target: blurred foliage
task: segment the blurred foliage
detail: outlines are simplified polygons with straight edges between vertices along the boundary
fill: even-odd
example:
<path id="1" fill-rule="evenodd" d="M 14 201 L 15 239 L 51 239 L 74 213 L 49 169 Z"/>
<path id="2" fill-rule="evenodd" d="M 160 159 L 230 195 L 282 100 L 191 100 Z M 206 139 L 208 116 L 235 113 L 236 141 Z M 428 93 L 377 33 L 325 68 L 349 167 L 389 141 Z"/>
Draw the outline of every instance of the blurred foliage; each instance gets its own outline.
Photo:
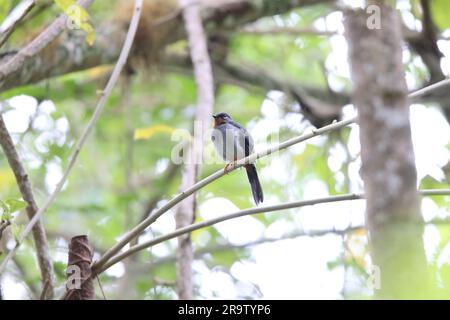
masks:
<path id="1" fill-rule="evenodd" d="M 94 28 L 90 22 L 90 16 L 88 12 L 84 8 L 80 6 L 73 0 L 54 0 L 55 4 L 70 18 L 70 22 L 74 25 L 71 27 L 81 29 L 85 31 L 87 35 L 86 40 L 89 45 L 93 45 L 95 38 L 95 32 Z"/>
<path id="2" fill-rule="evenodd" d="M 191 130 L 196 100 L 196 82 L 188 75 L 160 70 L 156 67 L 149 72 L 141 72 L 122 81 L 114 90 L 102 115 L 80 156 L 75 168 L 63 190 L 45 215 L 45 222 L 54 255 L 56 275 L 60 285 L 64 279 L 68 239 L 75 234 L 88 234 L 97 254 L 112 246 L 122 234 L 148 214 L 145 209 L 152 198 L 158 208 L 178 193 L 181 179 L 179 170 L 169 182 L 166 177 L 171 164 L 171 150 L 180 142 L 172 139 L 172 132 L 177 129 Z M 69 155 L 78 137 L 92 115 L 98 96 L 109 74 L 110 66 L 100 67 L 0 93 L 0 98 L 7 101 L 26 96 L 35 97 L 37 106 L 25 120 L 27 129 L 12 134 L 32 181 L 38 203 L 42 203 L 67 165 Z M 359 155 L 353 156 L 345 149 L 350 139 L 350 128 L 340 134 L 317 138 L 299 146 L 260 160 L 258 165 L 267 204 L 304 199 L 313 184 L 318 181 L 327 195 L 359 191 L 354 177 L 359 171 Z M 256 66 L 296 82 L 324 88 L 327 84 L 323 66 L 333 49 L 329 38 L 320 36 L 256 35 L 231 33 L 228 61 L 238 65 Z M 300 134 L 310 125 L 298 112 L 298 105 L 290 99 L 286 108 L 270 97 L 272 93 L 226 84 L 217 84 L 215 110 L 229 113 L 252 132 L 258 131 L 257 148 L 267 147 L 265 139 L 278 135 L 281 141 Z M 168 299 L 176 297 L 173 286 L 160 282 L 173 282 L 176 275 L 174 261 L 176 240 L 159 245 L 157 250 L 147 250 L 101 277 L 108 296 L 122 298 Z M 342 240 L 342 254 L 329 261 L 329 271 L 345 269 L 350 288 L 343 291 L 343 296 L 350 298 L 369 298 L 372 292 L 367 289 L 368 255 L 367 234 L 351 233 Z M 240 210 L 254 205 L 244 170 L 238 170 L 209 185 L 198 194 L 198 206 L 218 198 L 225 198 Z M 315 6 L 304 9 L 297 9 L 285 15 L 260 19 L 257 26 L 268 28 L 276 26 L 305 27 L 323 24 L 334 9 L 328 6 Z M 252 247 L 235 249 L 231 246 L 227 249 L 201 255 L 197 262 L 210 271 L 219 268 L 231 276 L 234 263 L 252 260 Z M 7 48 L 17 48 L 58 15 L 60 8 L 50 6 L 17 29 L 8 43 Z M 445 225 L 437 225 L 440 241 L 430 262 L 442 286 L 448 288 L 450 284 L 450 266 L 447 260 L 442 260 L 450 245 L 450 228 Z M 228 236 L 214 226 L 194 232 L 193 237 L 195 249 L 214 248 L 229 242 Z M 4 155 L 0 152 L 0 199 L 20 199 L 20 195 Z M 285 220 L 296 230 L 304 228 L 297 218 L 303 210 L 291 210 L 284 214 L 267 214 L 251 217 L 255 223 L 262 224 L 265 230 Z M 27 242 L 17 255 L 28 277 L 20 279 L 31 287 L 40 284 L 31 242 Z M 96 29 L 111 16 L 112 1 L 95 1 L 89 12 Z M 437 25 L 442 29 L 450 27 L 448 16 L 450 1 L 434 0 L 432 6 Z M 174 228 L 173 211 L 159 224 L 155 224 L 145 237 L 162 234 Z M 406 69 L 419 83 L 426 78 L 427 70 L 411 60 L 405 63 Z M 421 188 L 449 188 L 448 181 L 435 179 L 427 176 L 420 183 Z M 0 19 L 20 1 L 2 0 L 0 4 Z M 448 197 L 431 197 L 438 209 L 447 210 L 450 206 Z M 202 177 L 224 167 L 221 163 L 203 165 Z M 331 150 L 339 149 L 344 156 L 338 167 L 334 166 Z M 18 200 L 0 202 L 9 206 L 10 212 L 20 209 Z M 328 77 L 343 78 L 335 69 L 328 69 Z M 115 290 L 124 281 L 129 283 L 128 291 Z M 26 221 L 23 215 L 16 220 L 16 229 Z M 130 264 L 138 265 L 139 272 L 127 271 Z M 20 113 L 19 105 L 3 113 Z M 205 220 L 204 212 L 197 212 L 197 221 Z M 418 1 L 412 1 L 413 15 Z M 243 281 L 233 279 L 236 288 Z M 203 284 L 197 281 L 198 295 Z M 268 122 L 277 123 L 276 129 L 269 126 Z M 207 149 L 212 147 L 208 140 Z"/>

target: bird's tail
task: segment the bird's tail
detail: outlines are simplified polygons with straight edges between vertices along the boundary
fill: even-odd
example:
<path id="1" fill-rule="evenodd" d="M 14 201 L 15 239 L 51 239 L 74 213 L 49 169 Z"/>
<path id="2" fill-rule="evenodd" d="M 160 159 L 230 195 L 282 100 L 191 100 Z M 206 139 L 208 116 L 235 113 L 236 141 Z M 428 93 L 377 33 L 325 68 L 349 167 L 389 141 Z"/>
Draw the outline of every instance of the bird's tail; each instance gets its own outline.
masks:
<path id="1" fill-rule="evenodd" d="M 245 166 L 249 182 L 251 186 L 253 197 L 256 204 L 257 205 L 261 202 L 263 202 L 263 193 L 261 185 L 258 176 L 255 165 L 253 164 L 249 164 Z"/>

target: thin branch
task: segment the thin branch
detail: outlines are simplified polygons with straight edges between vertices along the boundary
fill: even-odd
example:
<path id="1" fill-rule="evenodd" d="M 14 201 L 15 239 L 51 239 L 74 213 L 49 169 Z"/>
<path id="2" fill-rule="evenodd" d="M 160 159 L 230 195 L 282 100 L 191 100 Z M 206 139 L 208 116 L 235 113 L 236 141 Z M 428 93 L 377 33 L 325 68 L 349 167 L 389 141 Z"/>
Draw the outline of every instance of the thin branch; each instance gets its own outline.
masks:
<path id="1" fill-rule="evenodd" d="M 237 33 L 241 34 L 260 35 L 283 35 L 300 36 L 304 35 L 317 36 L 329 36 L 337 34 L 337 32 L 329 31 L 322 31 L 317 29 L 313 27 L 306 28 L 292 27 L 277 27 L 265 28 L 249 26 L 237 31 Z"/>
<path id="2" fill-rule="evenodd" d="M 364 229 L 364 226 L 352 226 L 345 229 L 336 229 L 312 230 L 308 231 L 302 230 L 291 232 L 278 237 L 263 237 L 259 239 L 240 244 L 233 244 L 229 243 L 219 244 L 204 247 L 196 248 L 194 252 L 194 258 L 198 259 L 207 254 L 222 252 L 230 250 L 238 250 L 260 245 L 262 244 L 271 243 L 303 237 L 318 237 L 330 234 L 333 234 L 341 236 L 349 232 L 361 229 Z M 176 257 L 172 254 L 167 256 L 161 257 L 157 260 L 151 263 L 151 268 L 174 262 Z M 143 272 L 148 269 L 138 269 Z"/>
<path id="3" fill-rule="evenodd" d="M 450 85 L 450 79 L 445 79 L 418 90 L 410 94 L 409 95 L 408 97 L 412 99 L 418 98 L 431 92 L 437 89 Z"/>
<path id="4" fill-rule="evenodd" d="M 119 262 L 128 256 L 134 253 L 144 249 L 177 237 L 187 233 L 190 233 L 196 230 L 210 226 L 221 222 L 240 217 L 259 213 L 263 213 L 283 210 L 317 204 L 341 201 L 353 200 L 362 198 L 362 194 L 347 194 L 349 195 L 344 195 L 308 200 L 292 202 L 276 205 L 260 207 L 256 207 L 240 211 L 212 219 L 189 225 L 185 227 L 178 229 L 173 232 L 163 235 L 129 248 L 127 251 L 119 254 L 111 259 L 105 264 L 99 267 L 94 265 L 94 273 L 101 273 L 116 263 Z"/>
<path id="5" fill-rule="evenodd" d="M 13 172 L 22 197 L 27 203 L 26 211 L 29 219 L 31 222 L 36 216 L 38 209 L 32 189 L 31 183 L 20 158 L 14 145 L 14 143 L 7 129 L 2 115 L 0 113 L 0 143 L 4 153 Z M 48 284 L 47 298 L 52 298 L 55 279 L 54 278 L 54 274 L 52 260 L 49 251 L 49 247 L 45 230 L 41 219 L 36 219 L 36 224 L 34 224 L 32 229 L 36 252 L 42 278 L 42 285 Z"/>
<path id="6" fill-rule="evenodd" d="M 88 137 L 95 125 L 103 109 L 106 102 L 114 87 L 127 60 L 136 32 L 141 14 L 142 2 L 144 0 L 135 0 L 135 9 L 121 53 L 108 82 L 98 102 L 93 115 L 77 143 L 68 165 L 62 177 L 56 186 L 54 191 L 47 199 L 42 207 L 37 212 L 33 218 L 28 224 L 18 239 L 16 245 L 8 254 L 0 266 L 0 274 L 2 274 L 8 262 L 16 252 L 18 248 L 23 242 L 33 227 L 40 217 L 48 208 L 55 199 L 65 183 L 78 158 L 78 156 Z"/>
<path id="7" fill-rule="evenodd" d="M 39 298 L 40 294 L 38 286 L 35 284 L 31 276 L 32 275 L 29 275 L 27 270 L 24 264 L 16 256 L 13 259 L 14 264 L 18 274 L 17 275 L 18 281 L 22 281 L 27 288 L 28 293 L 31 298 L 35 299 Z"/>
<path id="8" fill-rule="evenodd" d="M 18 8 L 24 6 L 26 7 L 24 8 L 20 8 L 22 11 L 18 17 L 13 21 L 11 23 L 3 32 L 0 37 L 0 48 L 5 44 L 14 30 L 19 24 L 28 14 L 33 8 L 36 4 L 36 0 L 27 0 L 23 2 L 22 2 L 16 6 L 16 8 L 11 12 L 15 13 Z M 25 4 L 23 3 L 26 2 Z"/>
<path id="9" fill-rule="evenodd" d="M 135 246 L 131 247 L 126 251 L 115 256 L 100 268 L 97 267 L 94 271 L 95 275 L 104 271 L 116 263 L 124 259 L 130 255 L 141 250 L 151 247 L 155 245 L 180 236 L 184 234 L 188 233 L 214 225 L 218 223 L 245 216 L 263 213 L 272 212 L 301 207 L 319 204 L 337 202 L 353 200 L 364 199 L 364 194 L 347 194 L 308 200 L 298 201 L 275 205 L 262 207 L 258 207 L 242 210 L 240 211 L 197 223 L 181 228 L 169 233 L 144 242 Z M 427 190 L 419 191 L 422 196 L 450 196 L 450 189 L 439 189 L 437 190 Z"/>
<path id="10" fill-rule="evenodd" d="M 94 261 L 93 269 L 99 269 L 111 258 L 116 254 L 135 237 L 139 235 L 149 226 L 159 218 L 163 214 L 195 192 L 206 186 L 224 175 L 224 171 L 222 169 L 199 181 L 195 184 L 170 200 L 164 206 L 157 210 L 147 218 L 125 234 L 122 239 L 107 251 L 95 262 Z M 264 157 L 276 152 L 287 148 L 299 143 L 323 134 L 340 129 L 356 122 L 358 117 L 354 117 L 349 119 L 336 122 L 318 129 L 314 129 L 309 133 L 304 134 L 286 141 L 261 152 L 254 153 L 247 157 L 240 160 L 229 166 L 229 172 L 241 167 L 246 163 L 251 163 L 262 157 Z M 411 93 L 408 97 L 413 97 L 411 96 L 416 93 Z"/>
<path id="11" fill-rule="evenodd" d="M 161 179 L 162 191 L 152 196 L 147 202 L 144 207 L 144 209 L 137 223 L 139 223 L 145 220 L 151 213 L 156 207 L 158 202 L 163 199 L 163 198 L 170 186 L 172 182 L 177 176 L 180 170 L 180 165 L 171 162 L 166 170 L 165 176 Z M 138 239 L 137 237 L 130 242 L 130 245 L 134 245 L 138 243 Z"/>
<path id="12" fill-rule="evenodd" d="M 66 28 L 67 22 L 68 17 L 64 14 L 62 14 L 48 27 L 38 36 L 22 49 L 17 53 L 10 59 L 0 66 L 0 86 L 4 79 L 10 74 L 22 68 L 26 60 L 34 56 L 51 43 L 54 39 L 60 35 L 62 31 Z M 91 5 L 94 0 L 79 0 L 77 4 L 85 8 Z"/>
<path id="13" fill-rule="evenodd" d="M 216 180 L 225 175 L 224 170 L 220 169 L 209 176 L 199 181 L 194 185 L 172 199 L 131 230 L 124 235 L 123 238 L 112 247 L 101 257 L 94 264 L 93 268 L 95 269 L 100 268 L 112 257 L 134 238 L 140 234 L 163 214 L 185 199 L 192 194 Z M 329 132 L 348 126 L 356 121 L 356 117 L 353 118 L 334 123 L 319 129 L 314 129 L 310 132 L 291 139 L 260 152 L 254 153 L 249 156 L 238 161 L 228 167 L 228 172 L 232 171 L 243 166 L 244 164 L 254 162 L 258 159 L 287 148 L 299 143 L 323 134 Z"/>
<path id="14" fill-rule="evenodd" d="M 43 289 L 40 295 L 39 300 L 46 300 L 48 289 L 49 291 L 49 282 L 45 282 Z"/>

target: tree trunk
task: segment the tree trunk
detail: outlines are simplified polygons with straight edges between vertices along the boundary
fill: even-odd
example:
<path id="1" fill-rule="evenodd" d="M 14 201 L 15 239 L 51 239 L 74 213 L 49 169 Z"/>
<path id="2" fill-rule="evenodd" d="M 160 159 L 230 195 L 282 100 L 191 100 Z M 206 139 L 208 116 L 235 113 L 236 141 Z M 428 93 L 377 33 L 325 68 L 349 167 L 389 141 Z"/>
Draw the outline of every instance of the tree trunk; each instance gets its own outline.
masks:
<path id="1" fill-rule="evenodd" d="M 407 89 L 402 61 L 402 45 L 401 25 L 396 12 L 381 1 L 377 1 L 377 6 L 380 10 L 381 29 L 370 29 L 367 23 L 369 17 L 364 10 L 346 11 L 345 23 L 346 35 L 349 46 L 349 53 L 353 86 L 353 102 L 358 110 L 362 164 L 362 174 L 367 202 L 366 209 L 366 223 L 369 231 L 372 261 L 379 271 L 381 280 L 380 287 L 375 287 L 376 296 L 380 298 L 416 298 L 425 297 L 428 284 L 427 264 L 422 241 L 423 227 L 417 186 L 417 180 L 409 117 L 409 106 L 407 96 Z"/>
<path id="2" fill-rule="evenodd" d="M 68 300 L 95 300 L 95 292 L 93 283 L 91 266 L 93 254 L 93 251 L 89 245 L 87 236 L 81 235 L 72 238 L 69 248 L 67 275 L 67 289 L 65 299 Z"/>
<path id="3" fill-rule="evenodd" d="M 203 156 L 204 134 L 208 127 L 209 120 L 212 115 L 214 102 L 214 83 L 212 73 L 212 69 L 208 51 L 206 38 L 202 23 L 199 3 L 191 0 L 181 0 L 180 4 L 183 9 L 183 16 L 188 37 L 191 57 L 197 86 L 197 106 L 194 127 L 194 136 L 192 148 L 189 152 L 189 156 L 190 162 L 186 163 L 185 172 L 183 177 L 182 190 L 185 190 L 194 184 L 199 174 Z M 179 299 L 193 299 L 193 288 L 192 273 L 193 251 L 190 234 L 186 234 L 178 238 L 177 265 L 177 288 Z M 177 229 L 193 223 L 195 219 L 195 199 L 192 195 L 182 203 L 180 205 L 176 215 L 176 219 Z"/>

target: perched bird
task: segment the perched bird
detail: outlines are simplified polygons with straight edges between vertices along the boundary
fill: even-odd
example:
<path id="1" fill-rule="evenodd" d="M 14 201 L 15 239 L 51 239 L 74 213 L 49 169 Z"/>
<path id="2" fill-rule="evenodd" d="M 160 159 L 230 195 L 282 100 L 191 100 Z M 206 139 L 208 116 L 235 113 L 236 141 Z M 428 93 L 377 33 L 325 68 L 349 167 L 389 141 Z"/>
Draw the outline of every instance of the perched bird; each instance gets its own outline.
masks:
<path id="1" fill-rule="evenodd" d="M 253 139 L 245 128 L 236 122 L 226 113 L 220 113 L 213 115 L 214 121 L 214 129 L 211 138 L 219 155 L 226 161 L 230 162 L 225 166 L 224 171 L 227 172 L 228 167 L 233 163 L 240 159 L 247 157 L 253 152 L 254 146 Z M 251 187 L 253 196 L 256 205 L 263 201 L 263 193 L 256 169 L 255 164 L 244 164 Z"/>

